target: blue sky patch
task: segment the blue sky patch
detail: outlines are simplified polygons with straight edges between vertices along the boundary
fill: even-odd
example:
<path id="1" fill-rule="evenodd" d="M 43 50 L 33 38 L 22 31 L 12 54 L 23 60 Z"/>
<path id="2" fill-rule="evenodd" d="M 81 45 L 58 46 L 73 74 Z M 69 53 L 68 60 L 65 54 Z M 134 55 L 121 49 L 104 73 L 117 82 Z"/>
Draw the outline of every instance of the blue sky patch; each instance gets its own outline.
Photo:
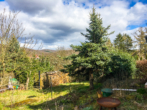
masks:
<path id="1" fill-rule="evenodd" d="M 131 3 L 130 1 L 129 7 L 132 7 L 137 3 L 133 1 Z"/>
<path id="2" fill-rule="evenodd" d="M 128 25 L 126 29 L 128 30 L 132 30 L 139 27 L 146 27 L 147 25 L 146 24 L 142 24 L 140 25 Z"/>
<path id="3" fill-rule="evenodd" d="M 129 7 L 133 7 L 137 2 L 140 2 L 144 4 L 147 4 L 147 0 L 138 0 L 136 1 L 136 0 L 120 0 L 120 1 L 126 1 L 129 2 L 130 4 L 129 4 Z M 90 3 L 93 3 L 94 5 L 97 5 L 97 4 L 102 3 L 101 1 L 98 0 L 89 0 Z M 69 4 L 71 1 L 76 1 L 76 0 L 63 0 L 63 4 Z M 82 3 L 83 7 L 87 5 L 85 3 Z M 103 6 L 107 6 L 108 4 L 106 5 L 106 4 L 103 4 Z M 4 0 L 0 0 L 0 1 L 4 1 Z M 77 0 L 78 1 L 78 0 Z"/>
<path id="4" fill-rule="evenodd" d="M 133 7 L 137 2 L 140 2 L 144 4 L 147 4 L 147 0 L 139 0 L 136 2 L 135 0 L 133 1 L 128 2 L 130 3 L 129 7 Z"/>
<path id="5" fill-rule="evenodd" d="M 85 3 L 82 3 L 83 7 L 85 6 Z"/>
<path id="6" fill-rule="evenodd" d="M 73 0 L 63 0 L 63 4 L 65 5 L 69 5 L 69 3 Z"/>
<path id="7" fill-rule="evenodd" d="M 147 4 L 147 0 L 138 0 L 138 2 L 142 2 L 143 4 Z"/>

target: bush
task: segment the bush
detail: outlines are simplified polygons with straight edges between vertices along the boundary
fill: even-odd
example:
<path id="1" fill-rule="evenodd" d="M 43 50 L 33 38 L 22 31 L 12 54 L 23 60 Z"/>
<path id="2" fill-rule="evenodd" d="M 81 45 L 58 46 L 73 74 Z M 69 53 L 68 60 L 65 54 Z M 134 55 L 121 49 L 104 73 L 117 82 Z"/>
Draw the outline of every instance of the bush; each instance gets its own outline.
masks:
<path id="1" fill-rule="evenodd" d="M 94 88 L 101 89 L 102 89 L 103 85 L 100 83 L 96 83 L 95 85 L 94 83 Z"/>
<path id="2" fill-rule="evenodd" d="M 137 93 L 142 94 L 146 94 L 147 93 L 146 89 L 142 88 L 138 89 L 137 88 Z"/>
<path id="3" fill-rule="evenodd" d="M 111 50 L 109 54 L 111 58 L 111 59 L 107 65 L 106 64 L 105 73 L 106 78 L 110 78 L 125 79 L 131 77 L 133 75 L 134 77 L 136 70 L 136 64 L 135 60 L 131 55 L 131 54 L 125 52 L 119 51 L 115 49 L 113 50 Z"/>

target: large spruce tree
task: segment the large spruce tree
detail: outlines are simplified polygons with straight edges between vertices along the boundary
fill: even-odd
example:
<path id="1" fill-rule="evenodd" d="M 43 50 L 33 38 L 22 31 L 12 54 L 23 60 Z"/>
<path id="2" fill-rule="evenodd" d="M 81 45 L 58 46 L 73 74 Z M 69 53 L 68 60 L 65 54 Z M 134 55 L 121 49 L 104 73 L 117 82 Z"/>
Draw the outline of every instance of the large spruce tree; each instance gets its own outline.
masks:
<path id="1" fill-rule="evenodd" d="M 90 15 L 90 21 L 91 21 L 89 25 L 89 29 L 86 28 L 87 33 L 86 34 L 80 33 L 83 35 L 88 39 L 88 42 L 82 43 L 81 42 L 81 46 L 75 46 L 71 45 L 72 49 L 79 52 L 77 53 L 79 54 L 74 54 L 65 58 L 71 60 L 71 64 L 67 65 L 64 66 L 65 69 L 60 70 L 63 72 L 69 72 L 69 75 L 74 76 L 88 76 L 89 78 L 90 85 L 90 89 L 93 89 L 94 87 L 93 82 L 94 78 L 93 75 L 98 76 L 102 74 L 104 74 L 104 69 L 106 64 L 108 63 L 109 59 L 107 52 L 108 50 L 106 45 L 105 44 L 107 40 L 105 36 L 109 35 L 107 31 L 110 27 L 110 25 L 106 28 L 102 26 L 102 18 L 99 17 L 101 16 L 95 13 L 95 9 L 93 6 L 92 12 Z M 112 31 L 110 34 L 113 33 Z"/>
<path id="2" fill-rule="evenodd" d="M 96 14 L 95 9 L 93 6 L 92 13 L 90 13 L 90 19 L 89 28 L 86 28 L 87 34 L 80 33 L 82 34 L 82 35 L 86 37 L 89 41 L 89 42 L 94 43 L 101 44 L 105 43 L 107 39 L 104 37 L 109 35 L 113 33 L 114 33 L 114 31 L 110 33 L 107 32 L 107 31 L 110 27 L 110 25 L 106 27 L 106 28 L 102 26 L 103 22 L 102 21 L 102 17 L 101 19 L 100 14 Z"/>

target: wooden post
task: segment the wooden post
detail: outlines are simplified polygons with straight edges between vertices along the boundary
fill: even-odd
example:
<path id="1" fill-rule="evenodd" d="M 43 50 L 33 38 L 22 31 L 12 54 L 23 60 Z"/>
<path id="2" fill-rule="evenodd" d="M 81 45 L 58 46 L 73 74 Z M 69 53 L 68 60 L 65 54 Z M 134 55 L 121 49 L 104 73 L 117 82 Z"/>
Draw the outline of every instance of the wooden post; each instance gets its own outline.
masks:
<path id="1" fill-rule="evenodd" d="M 0 85 L 2 85 L 2 73 L 1 71 L 0 81 L 1 79 L 1 84 Z"/>
<path id="2" fill-rule="evenodd" d="M 93 88 L 94 90 L 93 79 L 94 81 L 93 74 L 90 70 L 89 77 L 90 87 L 91 91 Z"/>
<path id="3" fill-rule="evenodd" d="M 39 72 L 39 90 L 40 88 L 40 70 Z"/>
<path id="4" fill-rule="evenodd" d="M 26 86 L 26 90 L 28 90 L 29 79 L 28 74 L 27 72 L 27 77 Z"/>
<path id="5" fill-rule="evenodd" d="M 73 110 L 78 110 L 78 106 L 77 106 L 73 108 L 75 109 Z"/>
<path id="6" fill-rule="evenodd" d="M 50 79 L 51 89 L 51 100 L 52 98 L 52 82 L 51 77 L 50 75 Z"/>
<path id="7" fill-rule="evenodd" d="M 62 105 L 62 110 L 64 110 L 64 107 Z"/>
<path id="8" fill-rule="evenodd" d="M 55 100 L 55 106 L 56 110 L 57 110 L 57 102 Z"/>

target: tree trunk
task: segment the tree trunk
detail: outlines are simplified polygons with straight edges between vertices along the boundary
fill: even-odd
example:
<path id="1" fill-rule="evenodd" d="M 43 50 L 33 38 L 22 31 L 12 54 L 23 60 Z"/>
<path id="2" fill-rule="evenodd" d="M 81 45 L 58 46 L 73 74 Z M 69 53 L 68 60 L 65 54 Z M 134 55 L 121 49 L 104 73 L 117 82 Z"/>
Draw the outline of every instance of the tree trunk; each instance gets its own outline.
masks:
<path id="1" fill-rule="evenodd" d="M 26 90 L 28 90 L 29 80 L 28 74 L 27 72 L 27 77 L 26 86 Z"/>
<path id="2" fill-rule="evenodd" d="M 93 80 L 94 80 L 93 77 L 93 73 L 91 72 L 90 71 L 89 76 L 90 88 L 91 90 L 94 89 Z"/>

